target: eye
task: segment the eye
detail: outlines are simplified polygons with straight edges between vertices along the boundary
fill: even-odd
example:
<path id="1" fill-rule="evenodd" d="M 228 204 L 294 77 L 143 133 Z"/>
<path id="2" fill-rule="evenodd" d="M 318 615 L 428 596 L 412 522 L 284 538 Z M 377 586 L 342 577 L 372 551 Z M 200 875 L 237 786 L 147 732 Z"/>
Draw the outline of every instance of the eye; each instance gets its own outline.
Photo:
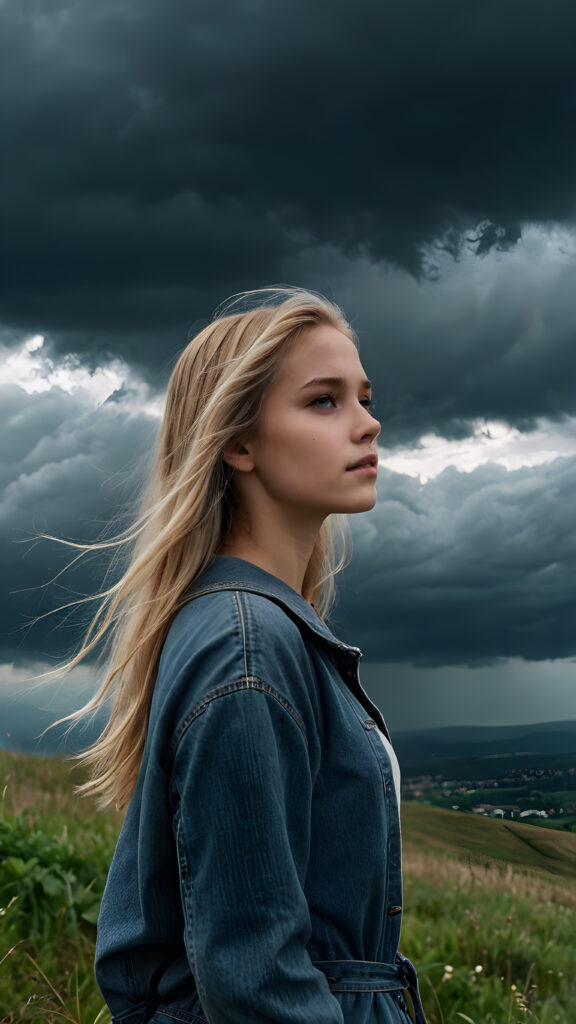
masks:
<path id="1" fill-rule="evenodd" d="M 372 408 L 373 403 L 371 398 L 367 397 L 359 400 L 361 405 L 365 408 L 370 411 Z"/>
<path id="2" fill-rule="evenodd" d="M 310 404 L 314 407 L 327 409 L 336 404 L 335 396 L 332 394 L 325 394 L 313 400 Z"/>

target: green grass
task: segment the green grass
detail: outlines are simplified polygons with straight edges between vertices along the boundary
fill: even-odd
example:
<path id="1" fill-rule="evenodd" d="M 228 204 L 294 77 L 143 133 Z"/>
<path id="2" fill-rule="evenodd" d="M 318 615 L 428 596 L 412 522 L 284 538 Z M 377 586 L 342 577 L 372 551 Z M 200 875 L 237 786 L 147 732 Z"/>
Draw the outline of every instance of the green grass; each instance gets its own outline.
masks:
<path id="1" fill-rule="evenodd" d="M 536 824 L 540 828 L 545 828 L 567 832 L 576 832 L 576 817 L 569 817 L 571 818 L 553 819 L 555 818 L 545 819 L 540 818 L 536 821 L 533 819 L 527 819 L 530 824 Z"/>
<path id="2" fill-rule="evenodd" d="M 496 819 L 478 815 L 463 814 L 438 808 L 405 803 L 402 808 L 402 829 L 405 842 L 416 844 L 427 844 L 438 850 L 449 851 L 481 863 L 500 861 L 537 872 L 576 882 L 576 835 L 562 830 L 548 830 L 523 822 Z"/>
<path id="3" fill-rule="evenodd" d="M 545 830 L 527 824 L 483 818 L 412 804 L 402 805 L 405 897 L 401 950 L 418 965 L 424 1004 L 430 1024 L 570 1024 L 576 1017 L 576 835 Z M 96 912 L 119 825 L 119 818 L 97 812 L 91 802 L 74 796 L 68 766 L 55 759 L 31 758 L 0 752 L 0 788 L 3 792 L 0 825 L 0 1024 L 53 1024 L 66 1020 L 73 1024 L 110 1024 L 92 974 Z"/>
<path id="4" fill-rule="evenodd" d="M 476 1023 L 514 1024 L 518 1021 L 567 1024 L 576 1019 L 576 951 L 573 938 L 576 933 L 576 893 L 572 884 L 551 875 L 548 881 L 543 874 L 494 860 L 456 859 L 430 847 L 416 846 L 408 842 L 405 848 L 405 907 L 401 947 L 418 965 L 422 993 L 430 1024 L 460 1024 L 462 1012 Z"/>
<path id="5" fill-rule="evenodd" d="M 97 813 L 92 803 L 74 796 L 69 764 L 56 759 L 44 759 L 0 752 L 0 788 L 3 796 L 0 823 L 0 1020 L 5 1024 L 27 1021 L 46 1024 L 66 1020 L 84 1024 L 104 1023 L 110 1016 L 102 1013 L 102 999 L 93 978 L 95 923 L 102 891 L 119 826 L 118 817 Z"/>

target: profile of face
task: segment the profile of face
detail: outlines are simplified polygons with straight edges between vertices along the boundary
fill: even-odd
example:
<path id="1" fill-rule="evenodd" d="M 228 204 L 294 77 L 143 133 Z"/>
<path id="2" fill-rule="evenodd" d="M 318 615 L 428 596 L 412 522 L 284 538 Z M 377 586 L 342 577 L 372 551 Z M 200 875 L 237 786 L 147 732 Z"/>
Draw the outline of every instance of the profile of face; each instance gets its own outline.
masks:
<path id="1" fill-rule="evenodd" d="M 355 513 L 371 509 L 376 501 L 377 454 L 375 442 L 381 426 L 370 412 L 371 389 L 354 343 L 334 326 L 322 324 L 305 329 L 289 346 L 282 360 L 277 379 L 265 394 L 256 432 L 241 443 L 233 457 L 226 460 L 239 472 L 236 477 L 241 493 L 248 501 L 294 516 L 319 522 L 331 513 Z"/>

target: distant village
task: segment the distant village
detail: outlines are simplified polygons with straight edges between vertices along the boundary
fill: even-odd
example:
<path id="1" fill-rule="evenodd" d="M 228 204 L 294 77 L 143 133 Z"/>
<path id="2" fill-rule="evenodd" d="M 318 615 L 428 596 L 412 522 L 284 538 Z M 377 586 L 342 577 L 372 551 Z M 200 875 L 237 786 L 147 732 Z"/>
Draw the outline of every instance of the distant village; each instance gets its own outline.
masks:
<path id="1" fill-rule="evenodd" d="M 402 782 L 402 800 L 431 803 L 458 811 L 494 817 L 520 820 L 576 817 L 576 768 L 572 767 L 564 770 L 544 768 L 527 769 L 519 768 L 502 777 L 470 780 L 462 779 L 446 779 L 440 774 L 429 774 L 405 778 Z M 494 799 L 486 799 L 488 790 L 501 791 L 494 793 Z M 513 791 L 519 802 L 510 802 L 509 798 Z"/>

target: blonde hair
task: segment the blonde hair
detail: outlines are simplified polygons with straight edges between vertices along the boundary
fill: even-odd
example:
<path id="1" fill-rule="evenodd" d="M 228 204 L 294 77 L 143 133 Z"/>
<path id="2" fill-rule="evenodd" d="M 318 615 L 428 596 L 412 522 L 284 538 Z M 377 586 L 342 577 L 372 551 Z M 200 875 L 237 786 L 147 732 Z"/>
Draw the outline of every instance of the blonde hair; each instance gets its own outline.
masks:
<path id="1" fill-rule="evenodd" d="M 222 458 L 224 446 L 241 432 L 248 433 L 256 426 L 263 396 L 278 375 L 286 346 L 306 328 L 325 323 L 338 328 L 356 343 L 356 337 L 339 307 L 319 294 L 296 288 L 275 288 L 241 293 L 218 311 L 214 320 L 191 340 L 178 359 L 168 385 L 165 408 L 149 481 L 134 525 L 113 539 L 94 544 L 72 544 L 82 555 L 99 549 L 131 554 L 119 581 L 90 599 L 101 601 L 78 653 L 63 667 L 69 670 L 111 638 L 112 644 L 104 681 L 92 700 L 61 721 L 76 721 L 98 710 L 114 694 L 109 720 L 94 744 L 75 758 L 90 768 L 90 779 L 77 788 L 79 792 L 98 795 L 101 806 L 125 807 L 132 794 L 141 762 L 160 653 L 173 618 L 186 601 L 186 592 L 216 554 L 228 534 L 234 511 L 231 471 Z M 334 576 L 344 565 L 345 536 L 340 516 L 329 516 L 322 525 L 304 577 L 303 594 L 324 618 L 334 597 Z M 342 544 L 338 560 L 335 541 L 337 531 Z M 238 305 L 252 301 L 251 309 L 238 310 Z"/>

